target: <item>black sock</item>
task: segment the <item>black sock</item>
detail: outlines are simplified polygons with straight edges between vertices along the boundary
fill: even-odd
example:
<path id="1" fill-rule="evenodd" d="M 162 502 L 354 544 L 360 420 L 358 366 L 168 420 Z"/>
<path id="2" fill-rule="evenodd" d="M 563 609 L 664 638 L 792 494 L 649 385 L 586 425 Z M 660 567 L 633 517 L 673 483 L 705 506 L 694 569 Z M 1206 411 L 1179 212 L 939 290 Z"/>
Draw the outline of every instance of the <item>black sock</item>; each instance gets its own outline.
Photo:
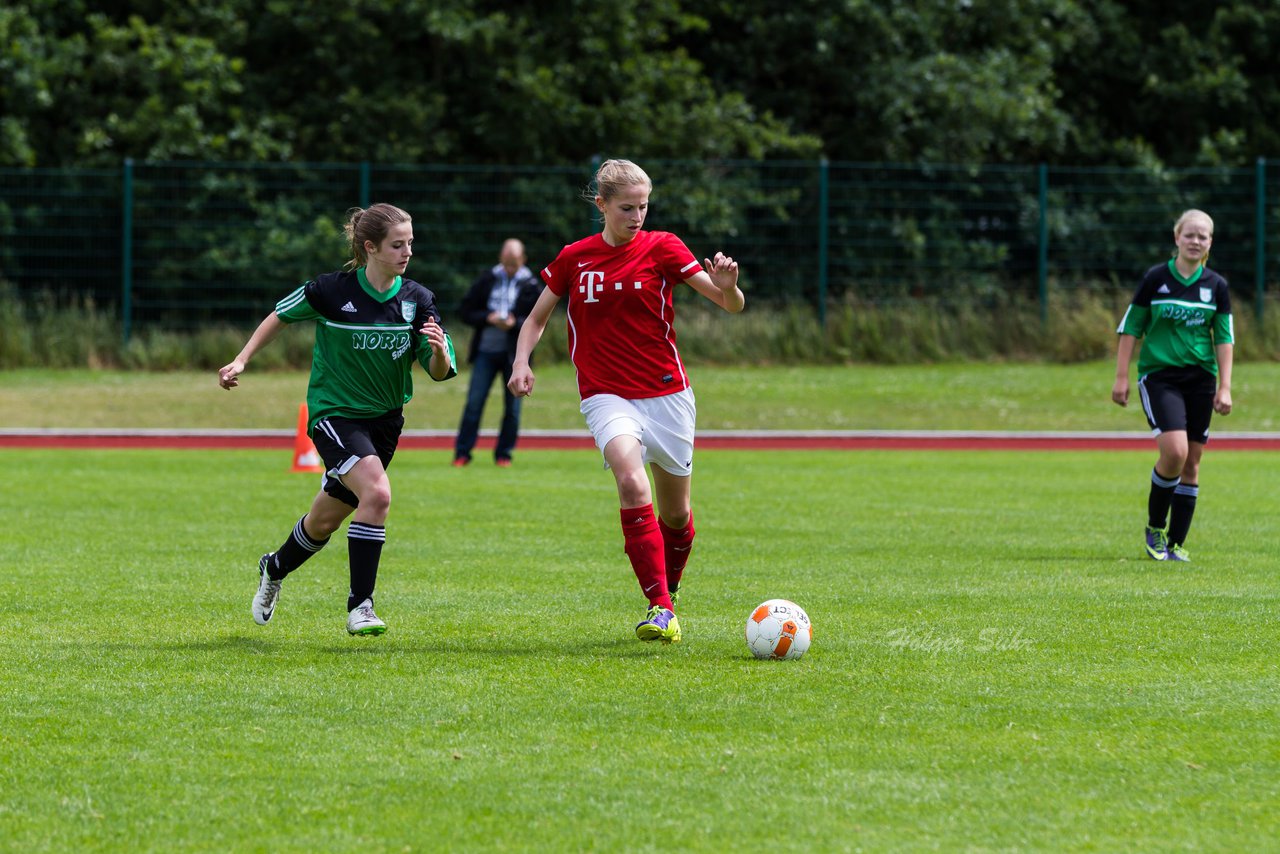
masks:
<path id="1" fill-rule="evenodd" d="M 1198 485 L 1181 483 L 1175 488 L 1171 504 L 1171 512 L 1168 539 L 1170 545 L 1184 545 L 1195 510 L 1198 494 Z"/>
<path id="2" fill-rule="evenodd" d="M 1148 526 L 1155 529 L 1162 530 L 1166 527 L 1166 520 L 1175 489 L 1180 481 L 1178 477 L 1164 478 L 1154 467 L 1151 476 L 1151 485 L 1148 504 Z"/>
<path id="3" fill-rule="evenodd" d="M 385 541 L 385 526 L 352 521 L 348 527 L 348 541 L 350 568 L 350 590 L 347 607 L 348 613 L 364 600 L 373 597 L 381 551 Z"/>
<path id="4" fill-rule="evenodd" d="M 296 524 L 289 536 L 279 548 L 275 554 L 274 566 L 268 564 L 268 575 L 274 580 L 280 580 L 297 568 L 329 542 L 329 537 L 322 541 L 313 540 L 307 534 L 304 528 L 305 514 Z"/>

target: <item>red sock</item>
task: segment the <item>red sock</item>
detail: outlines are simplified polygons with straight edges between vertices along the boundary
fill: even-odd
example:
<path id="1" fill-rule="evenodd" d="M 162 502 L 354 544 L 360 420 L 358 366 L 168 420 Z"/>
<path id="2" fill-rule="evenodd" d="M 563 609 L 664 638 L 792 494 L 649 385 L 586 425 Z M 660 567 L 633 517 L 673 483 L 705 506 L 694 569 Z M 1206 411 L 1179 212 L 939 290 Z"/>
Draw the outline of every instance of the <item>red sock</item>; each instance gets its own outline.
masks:
<path id="1" fill-rule="evenodd" d="M 663 540 L 652 505 L 634 508 L 623 508 L 620 513 L 624 542 L 624 550 L 629 558 L 638 581 L 651 607 L 657 605 L 671 610 L 672 605 L 666 583 L 666 576 L 663 558 Z"/>
<path id="2" fill-rule="evenodd" d="M 692 515 L 690 511 L 689 519 L 683 528 L 678 529 L 667 526 L 659 515 L 658 522 L 663 539 L 667 586 L 669 591 L 675 591 L 679 586 L 689 557 L 695 534 Z"/>

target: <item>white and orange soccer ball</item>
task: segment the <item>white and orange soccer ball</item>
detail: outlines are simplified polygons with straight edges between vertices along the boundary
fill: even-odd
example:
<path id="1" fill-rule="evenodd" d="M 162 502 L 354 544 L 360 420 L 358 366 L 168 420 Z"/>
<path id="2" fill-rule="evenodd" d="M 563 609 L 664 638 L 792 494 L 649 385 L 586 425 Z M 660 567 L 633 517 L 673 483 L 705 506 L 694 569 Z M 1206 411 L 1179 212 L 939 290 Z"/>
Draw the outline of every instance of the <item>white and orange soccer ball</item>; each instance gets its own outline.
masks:
<path id="1" fill-rule="evenodd" d="M 769 599 L 753 609 L 746 623 L 746 644 L 757 659 L 799 659 L 811 645 L 813 629 L 810 619 L 806 612 L 794 602 L 783 599 Z"/>

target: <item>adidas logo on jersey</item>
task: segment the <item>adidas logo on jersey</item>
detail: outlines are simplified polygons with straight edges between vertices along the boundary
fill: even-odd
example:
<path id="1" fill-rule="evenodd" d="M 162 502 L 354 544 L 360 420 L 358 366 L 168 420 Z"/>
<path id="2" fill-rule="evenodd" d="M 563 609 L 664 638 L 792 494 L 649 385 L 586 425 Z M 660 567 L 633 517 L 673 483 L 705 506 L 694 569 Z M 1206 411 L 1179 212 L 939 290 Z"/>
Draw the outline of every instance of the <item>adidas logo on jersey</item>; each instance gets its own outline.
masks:
<path id="1" fill-rule="evenodd" d="M 349 300 L 346 304 L 341 307 L 341 311 L 352 313 L 356 313 L 358 311 L 353 304 Z"/>
<path id="2" fill-rule="evenodd" d="M 1167 294 L 1171 293 L 1170 290 L 1166 284 L 1162 284 L 1156 292 L 1162 294 Z"/>

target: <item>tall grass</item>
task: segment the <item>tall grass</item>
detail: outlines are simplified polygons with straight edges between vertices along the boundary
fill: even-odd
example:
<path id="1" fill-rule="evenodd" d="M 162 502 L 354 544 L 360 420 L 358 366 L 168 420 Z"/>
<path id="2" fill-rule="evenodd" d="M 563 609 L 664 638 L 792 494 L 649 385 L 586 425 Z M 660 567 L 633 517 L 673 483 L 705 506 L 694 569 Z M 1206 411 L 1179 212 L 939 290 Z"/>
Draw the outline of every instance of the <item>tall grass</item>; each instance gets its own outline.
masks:
<path id="1" fill-rule="evenodd" d="M 0 280 L 0 368 L 29 367 L 110 367 L 119 365 L 121 336 L 118 321 L 109 313 L 98 307 L 91 297 L 57 298 L 49 292 L 41 292 L 21 300 L 12 286 Z"/>
<path id="2" fill-rule="evenodd" d="M 829 305 L 824 324 L 812 307 L 800 303 L 774 304 L 750 300 L 744 314 L 732 318 L 700 298 L 685 294 L 679 301 L 677 329 L 682 353 L 710 362 L 753 365 L 878 363 L 903 364 L 980 360 L 1037 361 L 1072 363 L 1109 357 L 1114 351 L 1116 325 L 1129 297 L 1109 290 L 1054 288 L 1043 318 L 1036 298 L 992 289 L 980 293 L 880 302 L 851 297 Z M 21 299 L 14 288 L 0 280 L 0 369 L 31 367 L 125 368 L 139 370 L 215 369 L 233 358 L 253 329 L 219 325 L 185 333 L 146 328 L 134 333 L 126 343 L 116 311 L 98 305 L 89 297 L 56 297 L 46 292 Z M 1237 359 L 1280 361 L 1280 298 L 1268 298 L 1262 324 L 1257 322 L 1251 305 L 1236 307 Z M 313 339 L 308 324 L 288 330 L 254 360 L 258 369 L 306 367 L 310 362 Z M 567 337 L 561 308 L 538 346 L 537 357 L 543 364 L 568 361 Z M 445 315 L 459 353 L 466 351 L 471 330 Z"/>

